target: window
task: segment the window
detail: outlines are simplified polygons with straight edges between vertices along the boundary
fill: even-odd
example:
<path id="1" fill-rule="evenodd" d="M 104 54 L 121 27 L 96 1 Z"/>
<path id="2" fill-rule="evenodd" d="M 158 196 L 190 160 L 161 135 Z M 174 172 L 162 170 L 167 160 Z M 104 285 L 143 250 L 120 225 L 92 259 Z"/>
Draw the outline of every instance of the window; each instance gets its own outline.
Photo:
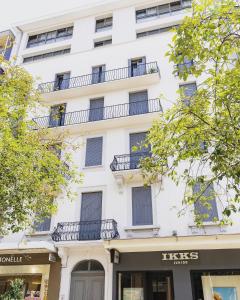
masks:
<path id="1" fill-rule="evenodd" d="M 109 39 L 97 41 L 94 42 L 94 48 L 101 47 L 107 45 L 112 44 L 112 39 L 111 38 Z"/>
<path id="2" fill-rule="evenodd" d="M 105 30 L 111 29 L 112 27 L 113 18 L 111 17 L 107 17 L 109 18 L 105 18 L 97 20 L 96 21 L 96 32 L 102 31 Z"/>
<path id="3" fill-rule="evenodd" d="M 160 28 L 148 31 L 144 31 L 140 32 L 137 33 L 137 38 L 142 38 L 148 36 L 159 34 L 161 33 L 170 31 L 173 28 L 177 26 L 167 26 L 169 27 Z"/>
<path id="4" fill-rule="evenodd" d="M 35 230 L 39 232 L 42 231 L 50 231 L 51 221 L 51 217 L 46 217 L 43 219 L 44 220 L 38 223 L 35 223 Z"/>
<path id="5" fill-rule="evenodd" d="M 54 88 L 55 92 L 57 90 L 61 90 L 69 88 L 70 76 L 70 72 L 65 72 L 67 73 L 56 74 L 55 82 L 54 84 Z"/>
<path id="6" fill-rule="evenodd" d="M 195 214 L 203 216 L 203 221 L 205 222 L 218 220 L 218 214 L 215 196 L 213 184 L 211 183 L 205 182 L 204 184 L 199 182 L 197 182 L 193 187 L 193 194 L 197 195 L 197 199 L 194 204 Z"/>
<path id="7" fill-rule="evenodd" d="M 137 92 L 131 93 L 129 95 L 129 115 L 135 115 L 148 113 L 148 92 L 146 91 L 139 91 L 141 92 Z"/>
<path id="8" fill-rule="evenodd" d="M 97 240 L 101 239 L 101 229 L 102 207 L 102 192 L 100 191 L 101 192 L 96 192 L 82 193 L 81 203 L 80 226 L 79 236 L 80 240 Z"/>
<path id="9" fill-rule="evenodd" d="M 184 59 L 184 62 L 180 64 L 177 64 L 177 72 L 178 70 L 177 75 L 178 75 L 186 71 L 190 73 L 191 70 L 190 69 L 193 65 L 194 63 L 192 59 L 188 59 L 186 56 Z"/>
<path id="10" fill-rule="evenodd" d="M 65 117 L 66 105 L 67 104 L 62 104 L 58 105 L 55 105 L 51 107 L 49 121 L 49 127 L 53 127 L 64 126 Z"/>
<path id="11" fill-rule="evenodd" d="M 129 67 L 128 71 L 129 73 L 129 77 L 131 77 L 140 76 L 146 74 L 146 57 L 140 57 L 142 58 L 130 59 L 128 63 Z"/>
<path id="12" fill-rule="evenodd" d="M 98 66 L 92 67 L 92 84 L 95 84 L 100 83 L 105 81 L 105 74 L 106 70 L 105 72 L 106 67 L 105 65 L 102 65 Z"/>
<path id="13" fill-rule="evenodd" d="M 87 138 L 86 149 L 85 166 L 97 166 L 102 164 L 102 153 L 103 141 L 103 137 L 98 137 L 94 138 Z"/>
<path id="14" fill-rule="evenodd" d="M 188 7 L 191 7 L 191 1 L 189 0 L 179 0 L 181 1 L 177 1 L 161 5 L 150 7 L 145 9 L 141 9 L 136 11 L 136 20 L 139 21 L 143 19 L 145 19 L 153 17 L 158 17 L 162 15 L 174 13 L 172 12 L 177 11 L 184 9 Z"/>
<path id="15" fill-rule="evenodd" d="M 190 104 L 191 97 L 194 96 L 195 92 L 196 92 L 197 88 L 196 82 L 192 83 L 189 83 L 180 85 L 180 89 L 182 89 L 184 95 L 183 102 L 185 105 L 189 106 Z"/>
<path id="16" fill-rule="evenodd" d="M 193 294 L 193 300 L 205 299 L 226 300 L 228 299 L 237 300 L 240 294 L 240 271 L 232 269 L 233 270 L 211 270 L 191 271 L 191 278 Z"/>
<path id="17" fill-rule="evenodd" d="M 23 58 L 23 63 L 37 61 L 37 60 L 41 60 L 47 58 L 53 57 L 66 54 L 69 53 L 70 53 L 71 48 L 67 48 L 65 49 L 52 52 L 50 52 L 38 55 L 32 56 L 27 57 Z"/>
<path id="18" fill-rule="evenodd" d="M 72 37 L 73 31 L 73 27 L 71 26 L 72 27 L 63 28 L 56 30 L 48 32 L 35 35 L 29 37 L 27 45 L 28 48 L 33 47 L 39 46 L 40 45 L 52 43 L 58 41 L 67 39 Z"/>
<path id="19" fill-rule="evenodd" d="M 90 121 L 94 121 L 103 120 L 104 116 L 104 98 L 98 98 L 96 99 L 91 99 L 90 102 L 89 120 Z"/>
<path id="20" fill-rule="evenodd" d="M 153 225 L 152 204 L 151 187 L 133 187 L 132 190 L 132 220 L 133 226 L 138 225 Z"/>
<path id="21" fill-rule="evenodd" d="M 83 261 L 77 264 L 73 270 L 73 272 L 86 271 L 103 271 L 104 273 L 104 269 L 102 265 L 98 261 L 94 260 L 87 260 Z"/>
<path id="22" fill-rule="evenodd" d="M 141 160 L 149 156 L 150 156 L 150 145 L 146 146 L 143 146 L 147 136 L 147 132 L 142 132 L 138 133 L 133 133 L 129 135 L 130 155 L 130 169 L 135 169 L 139 168 L 139 167 Z M 134 149 L 135 147 L 139 147 L 139 149 Z"/>
<path id="23" fill-rule="evenodd" d="M 145 271 L 132 272 L 129 271 L 125 272 L 118 272 L 118 296 L 117 300 L 126 300 L 130 299 L 143 300 L 151 299 L 162 300 L 173 300 L 173 287 L 172 272 L 164 271 L 151 271 L 143 272 Z"/>

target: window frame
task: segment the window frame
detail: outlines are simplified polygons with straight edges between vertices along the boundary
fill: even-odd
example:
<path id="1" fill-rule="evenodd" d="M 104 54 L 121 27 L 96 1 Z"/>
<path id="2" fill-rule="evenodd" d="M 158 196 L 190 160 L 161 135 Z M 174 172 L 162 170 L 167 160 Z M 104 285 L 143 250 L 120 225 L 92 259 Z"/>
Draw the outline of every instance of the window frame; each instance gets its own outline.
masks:
<path id="1" fill-rule="evenodd" d="M 111 16 L 108 17 L 95 19 L 95 30 L 96 34 L 98 32 L 109 30 L 113 27 L 113 17 Z M 100 24 L 102 23 L 104 24 L 100 26 L 99 24 Z"/>
<path id="2" fill-rule="evenodd" d="M 73 33 L 73 26 L 67 26 L 69 27 L 65 27 L 50 31 L 33 35 L 29 35 L 27 43 L 26 48 L 31 48 L 36 47 L 42 45 L 49 44 L 53 42 L 56 42 L 61 39 L 64 40 L 72 37 Z M 64 30 L 65 32 L 65 34 L 61 36 L 59 36 L 59 31 L 61 31 Z M 31 42 L 30 40 L 35 37 L 36 42 Z M 54 36 L 50 38 L 47 36 L 51 34 L 55 35 Z"/>

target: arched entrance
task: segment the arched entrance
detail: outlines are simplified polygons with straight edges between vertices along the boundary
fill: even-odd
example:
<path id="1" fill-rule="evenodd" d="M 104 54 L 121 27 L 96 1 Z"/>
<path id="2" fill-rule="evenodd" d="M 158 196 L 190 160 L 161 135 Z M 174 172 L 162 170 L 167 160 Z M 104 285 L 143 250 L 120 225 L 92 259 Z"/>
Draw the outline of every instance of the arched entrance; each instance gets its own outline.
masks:
<path id="1" fill-rule="evenodd" d="M 104 291 L 105 275 L 103 266 L 98 261 L 94 260 L 86 260 L 81 262 L 76 265 L 72 272 L 71 281 L 70 300 L 104 300 Z"/>

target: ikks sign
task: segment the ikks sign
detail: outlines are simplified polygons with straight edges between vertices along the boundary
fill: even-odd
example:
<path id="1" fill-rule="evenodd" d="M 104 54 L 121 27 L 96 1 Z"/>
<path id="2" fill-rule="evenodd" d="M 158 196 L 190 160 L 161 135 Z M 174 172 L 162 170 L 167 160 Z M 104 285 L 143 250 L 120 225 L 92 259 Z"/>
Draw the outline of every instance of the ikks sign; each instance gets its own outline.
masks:
<path id="1" fill-rule="evenodd" d="M 29 263 L 32 259 L 32 257 L 31 256 L 26 254 L 27 255 L 0 255 L 0 265 L 5 265 L 3 264 L 10 265 L 19 264 L 23 264 L 27 262 Z"/>
<path id="2" fill-rule="evenodd" d="M 174 265 L 183 265 L 194 264 L 199 263 L 200 259 L 200 256 L 198 251 L 170 251 L 168 252 L 161 252 L 161 261 L 163 264 Z"/>

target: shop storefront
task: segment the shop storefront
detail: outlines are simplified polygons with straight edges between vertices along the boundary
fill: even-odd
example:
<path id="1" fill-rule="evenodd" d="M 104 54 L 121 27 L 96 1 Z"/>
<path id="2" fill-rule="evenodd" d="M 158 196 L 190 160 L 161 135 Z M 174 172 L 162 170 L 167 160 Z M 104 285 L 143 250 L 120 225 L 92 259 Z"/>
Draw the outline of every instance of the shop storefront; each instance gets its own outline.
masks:
<path id="1" fill-rule="evenodd" d="M 113 280 L 113 300 L 196 300 L 236 300 L 240 299 L 240 250 L 235 249 L 229 250 L 200 250 L 149 252 L 121 253 L 119 263 L 114 265 Z"/>
<path id="2" fill-rule="evenodd" d="M 25 300 L 58 300 L 59 296 L 59 291 L 61 268 L 61 264 L 59 259 L 56 254 L 52 253 L 25 253 L 21 254 L 0 254 L 0 295 L 4 294 L 8 288 L 11 280 L 19 278 L 23 280 L 23 291 Z"/>

